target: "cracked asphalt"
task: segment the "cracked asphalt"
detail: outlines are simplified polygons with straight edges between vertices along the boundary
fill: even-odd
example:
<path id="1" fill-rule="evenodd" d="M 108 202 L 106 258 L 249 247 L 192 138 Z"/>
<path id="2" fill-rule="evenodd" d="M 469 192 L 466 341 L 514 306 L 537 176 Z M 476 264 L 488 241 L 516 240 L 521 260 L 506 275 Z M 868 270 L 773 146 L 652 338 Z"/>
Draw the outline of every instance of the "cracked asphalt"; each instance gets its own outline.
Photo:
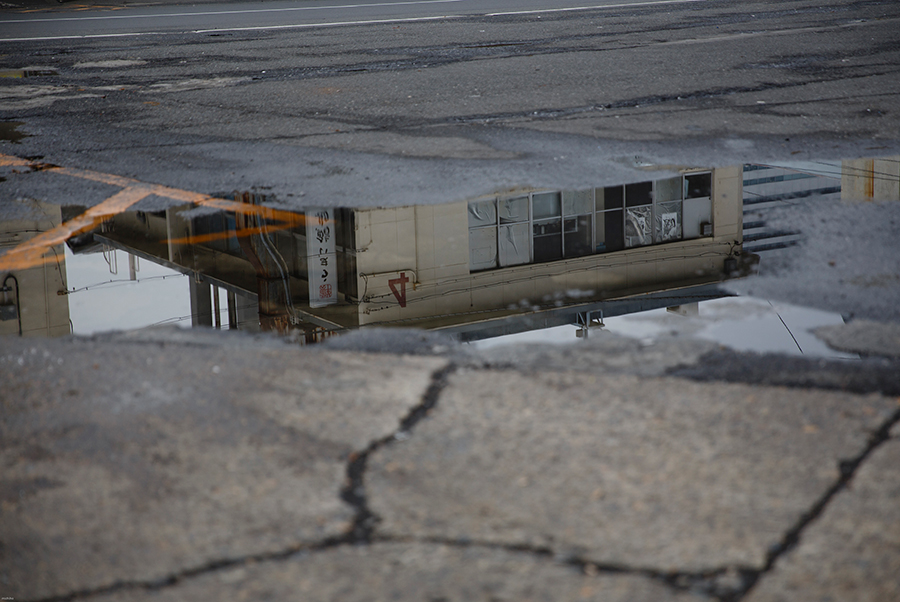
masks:
<path id="1" fill-rule="evenodd" d="M 271 599 L 337 600 L 822 600 L 895 600 L 900 596 L 900 462 L 899 333 L 887 331 L 893 351 L 848 364 L 798 360 L 778 383 L 702 369 L 717 363 L 748 367 L 780 358 L 720 351 L 714 344 L 671 340 L 648 345 L 610 335 L 567 347 L 535 346 L 478 350 L 413 331 L 394 332 L 390 352 L 376 352 L 378 330 L 315 347 L 297 348 L 272 337 L 162 328 L 86 339 L 6 340 L 0 361 L 3 382 L 0 463 L 0 589 L 17 600 L 148 600 Z M 859 341 L 851 326 L 829 332 L 830 340 Z M 835 365 L 854 378 L 829 377 Z"/>

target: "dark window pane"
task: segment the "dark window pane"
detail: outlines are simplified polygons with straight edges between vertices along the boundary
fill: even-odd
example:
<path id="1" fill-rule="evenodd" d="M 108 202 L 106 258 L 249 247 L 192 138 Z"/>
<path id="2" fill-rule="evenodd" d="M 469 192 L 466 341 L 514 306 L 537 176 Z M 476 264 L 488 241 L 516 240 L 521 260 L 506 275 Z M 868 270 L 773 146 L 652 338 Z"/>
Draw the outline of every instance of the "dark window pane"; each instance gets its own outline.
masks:
<path id="1" fill-rule="evenodd" d="M 652 182 L 642 182 L 640 183 L 625 185 L 625 191 L 626 207 L 632 207 L 652 204 Z"/>
<path id="2" fill-rule="evenodd" d="M 685 198 L 705 198 L 711 196 L 711 173 L 703 173 L 705 174 L 685 175 Z"/>
<path id="3" fill-rule="evenodd" d="M 564 253 L 565 257 L 575 257 L 587 255 L 592 253 L 591 215 L 583 215 L 564 219 Z"/>
<path id="4" fill-rule="evenodd" d="M 539 222 L 535 222 L 533 226 L 533 238 L 534 262 L 541 262 L 557 260 L 562 258 L 562 225 L 561 220 L 556 219 Z"/>
<path id="5" fill-rule="evenodd" d="M 561 234 L 561 228 L 562 224 L 560 219 L 553 219 L 551 220 L 545 220 L 538 222 L 539 221 L 534 222 L 533 231 L 534 236 L 540 236 L 557 235 Z"/>
<path id="6" fill-rule="evenodd" d="M 612 187 L 607 187 L 603 189 L 602 204 L 600 202 L 599 197 L 597 210 L 622 208 L 624 199 L 624 190 L 622 186 L 616 186 Z"/>
<path id="7" fill-rule="evenodd" d="M 623 211 L 621 209 L 617 210 L 603 212 L 597 214 L 597 225 L 598 239 L 596 252 L 604 252 L 617 251 L 624 248 Z"/>

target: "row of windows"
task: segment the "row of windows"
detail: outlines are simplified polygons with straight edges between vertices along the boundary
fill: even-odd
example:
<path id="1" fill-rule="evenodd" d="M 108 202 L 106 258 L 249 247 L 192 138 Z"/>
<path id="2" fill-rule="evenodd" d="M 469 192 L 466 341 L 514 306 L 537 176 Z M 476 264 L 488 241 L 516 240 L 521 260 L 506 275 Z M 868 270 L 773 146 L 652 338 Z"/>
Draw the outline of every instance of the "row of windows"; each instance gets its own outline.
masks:
<path id="1" fill-rule="evenodd" d="M 711 229 L 705 228 L 711 221 L 711 174 L 707 172 L 648 182 L 585 190 L 534 193 L 517 197 L 473 202 L 469 204 L 469 229 L 470 269 L 474 271 L 616 251 L 628 248 L 711 235 Z"/>

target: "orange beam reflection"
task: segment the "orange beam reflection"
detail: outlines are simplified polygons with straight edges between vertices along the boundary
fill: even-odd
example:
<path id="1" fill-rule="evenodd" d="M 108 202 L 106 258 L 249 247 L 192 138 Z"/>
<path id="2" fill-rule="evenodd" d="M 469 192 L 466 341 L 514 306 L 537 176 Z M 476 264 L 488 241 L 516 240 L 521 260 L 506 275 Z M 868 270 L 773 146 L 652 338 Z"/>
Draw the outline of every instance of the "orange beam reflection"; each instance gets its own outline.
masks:
<path id="1" fill-rule="evenodd" d="M 217 209 L 241 215 L 257 216 L 273 223 L 251 228 L 243 228 L 232 232 L 212 233 L 170 240 L 174 243 L 190 244 L 220 240 L 234 236 L 248 236 L 268 231 L 287 229 L 305 224 L 305 214 L 213 197 L 205 194 L 154 184 L 148 184 L 135 179 L 84 169 L 52 166 L 10 155 L 0 154 L 0 166 L 30 167 L 59 174 L 121 187 L 121 191 L 77 217 L 22 243 L 0 256 L 0 271 L 37 267 L 56 258 L 45 256 L 51 247 L 65 242 L 68 238 L 92 229 L 111 217 L 127 210 L 137 202 L 151 195 L 167 198 L 189 204 Z"/>
<path id="2" fill-rule="evenodd" d="M 17 269 L 27 269 L 45 264 L 44 256 L 52 246 L 61 244 L 71 237 L 91 229 L 110 217 L 121 212 L 149 195 L 149 190 L 142 188 L 126 188 L 77 217 L 38 235 L 18 245 L 0 257 L 0 271 L 7 271 Z"/>
<path id="3" fill-rule="evenodd" d="M 241 238 L 273 231 L 290 229 L 292 224 L 276 224 L 271 225 L 243 228 L 228 231 L 193 235 L 181 238 L 163 239 L 159 243 L 188 244 L 198 244 L 232 238 Z"/>

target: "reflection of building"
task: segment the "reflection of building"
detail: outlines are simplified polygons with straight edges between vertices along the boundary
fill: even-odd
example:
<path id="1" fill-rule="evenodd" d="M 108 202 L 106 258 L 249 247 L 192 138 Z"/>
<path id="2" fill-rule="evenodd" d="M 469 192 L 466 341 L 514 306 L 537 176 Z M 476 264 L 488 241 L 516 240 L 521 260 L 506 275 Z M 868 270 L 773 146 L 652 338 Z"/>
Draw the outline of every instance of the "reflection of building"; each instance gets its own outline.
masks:
<path id="1" fill-rule="evenodd" d="M 744 244 L 745 251 L 756 253 L 784 248 L 796 244 L 800 237 L 800 232 L 769 226 L 767 217 L 770 210 L 798 202 L 799 199 L 814 198 L 818 201 L 829 200 L 858 201 L 881 201 L 900 200 L 900 157 L 874 158 L 837 161 L 798 161 L 779 164 L 747 164 L 743 166 Z"/>
<path id="2" fill-rule="evenodd" d="M 108 244 L 193 275 L 191 295 L 195 323 L 212 325 L 219 294 L 210 295 L 210 286 L 226 290 L 230 326 L 271 329 L 302 328 L 313 341 L 327 332 L 370 325 L 401 325 L 458 332 L 481 330 L 497 332 L 496 321 L 519 314 L 524 307 L 534 317 L 564 310 L 588 310 L 613 301 L 644 299 L 632 308 L 647 308 L 648 299 L 656 294 L 655 306 L 677 305 L 721 293 L 696 288 L 714 284 L 737 267 L 742 245 L 741 167 L 710 170 L 689 170 L 679 176 L 625 185 L 573 191 L 527 190 L 444 205 L 334 210 L 330 225 L 312 227 L 322 223 L 322 210 L 298 214 L 255 206 L 252 201 L 233 212 L 212 212 L 207 209 L 177 208 L 160 213 L 125 213 L 115 217 L 99 238 Z M 325 287 L 318 272 L 333 264 L 337 271 L 329 273 L 338 293 L 333 303 L 325 306 L 319 294 Z M 575 322 L 571 311 L 561 320 Z M 310 268 L 317 271 L 310 286 Z"/>
<path id="3" fill-rule="evenodd" d="M 846 160 L 842 162 L 841 179 L 841 199 L 846 200 L 860 200 L 893 201 L 900 200 L 900 156 L 887 157 L 889 158 Z"/>
<path id="4" fill-rule="evenodd" d="M 62 245 L 57 245 L 51 248 L 53 260 L 34 267 L 0 273 L 0 335 L 45 336 L 60 336 L 70 333 L 68 300 L 61 292 L 66 291 L 65 256 Z M 0 230 L 0 249 L 6 250 L 15 247 L 60 224 L 61 214 L 60 207 L 32 201 L 33 207 L 21 207 L 28 213 L 20 218 L 2 222 Z"/>
<path id="5" fill-rule="evenodd" d="M 809 162 L 786 165 L 744 164 L 743 172 L 744 249 L 755 254 L 791 246 L 799 240 L 799 232 L 768 226 L 766 216 L 769 210 L 778 208 L 802 198 L 815 197 L 819 199 L 839 199 L 841 193 L 840 166 L 828 163 Z"/>

